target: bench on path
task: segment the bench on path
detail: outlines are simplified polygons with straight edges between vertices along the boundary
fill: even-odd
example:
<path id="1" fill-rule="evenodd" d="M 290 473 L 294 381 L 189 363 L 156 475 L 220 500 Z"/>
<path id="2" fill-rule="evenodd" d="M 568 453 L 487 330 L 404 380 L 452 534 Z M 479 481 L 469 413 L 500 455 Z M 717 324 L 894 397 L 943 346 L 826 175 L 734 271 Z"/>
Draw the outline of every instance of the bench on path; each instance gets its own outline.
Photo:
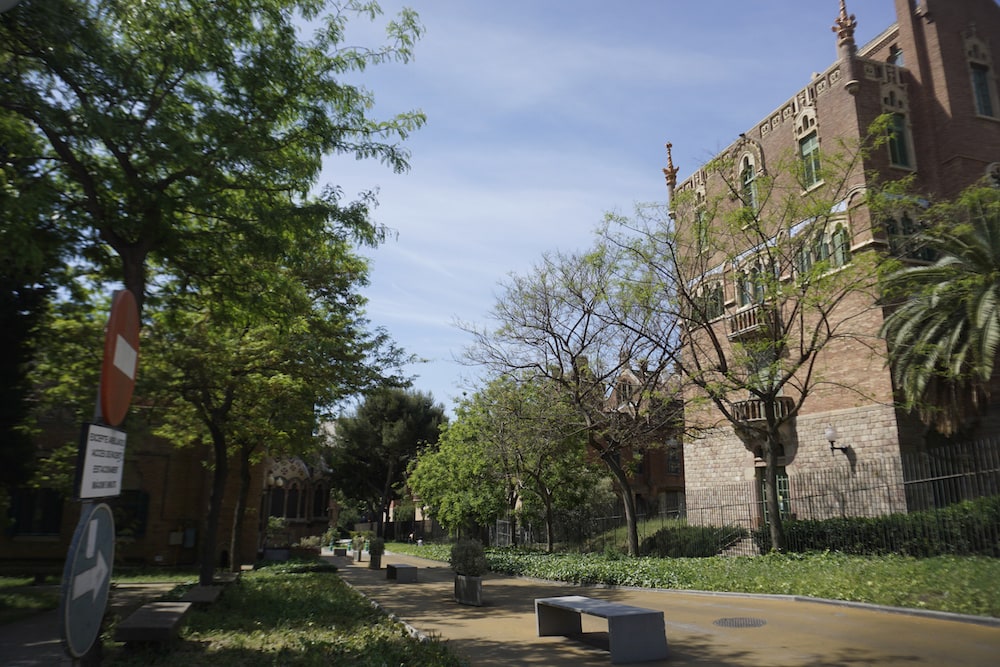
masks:
<path id="1" fill-rule="evenodd" d="M 386 564 L 387 579 L 395 580 L 399 583 L 417 583 L 417 566 L 405 564 Z"/>
<path id="2" fill-rule="evenodd" d="M 333 556 L 346 557 L 347 555 L 347 551 L 348 551 L 346 547 L 333 547 Z"/>
<path id="3" fill-rule="evenodd" d="M 190 602 L 199 606 L 206 606 L 217 601 L 224 587 L 215 585 L 207 586 L 196 585 L 188 590 L 181 598 L 181 602 Z"/>
<path id="4" fill-rule="evenodd" d="M 114 640 L 120 642 L 166 642 L 176 637 L 184 620 L 192 606 L 192 602 L 177 602 L 157 601 L 144 604 L 120 623 L 115 629 Z"/>
<path id="5" fill-rule="evenodd" d="M 667 642 L 664 625 L 663 612 L 612 602 L 577 595 L 535 599 L 535 606 L 538 636 L 551 636 L 555 635 L 570 636 L 582 634 L 581 613 L 607 619 L 611 663 L 621 663 L 659 660 L 667 657 Z"/>

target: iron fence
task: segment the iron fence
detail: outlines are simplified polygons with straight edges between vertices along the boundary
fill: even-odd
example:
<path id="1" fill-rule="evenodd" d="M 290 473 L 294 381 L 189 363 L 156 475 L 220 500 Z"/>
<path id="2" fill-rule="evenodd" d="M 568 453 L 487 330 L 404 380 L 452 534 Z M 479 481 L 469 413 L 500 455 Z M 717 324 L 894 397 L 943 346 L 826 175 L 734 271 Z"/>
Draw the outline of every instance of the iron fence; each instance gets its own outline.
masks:
<path id="1" fill-rule="evenodd" d="M 952 539 L 959 531 L 947 513 L 925 514 L 929 510 L 941 509 L 962 501 L 1000 496 L 1000 437 L 975 442 L 947 445 L 916 453 L 904 453 L 900 458 L 858 462 L 842 469 L 790 473 L 779 489 L 779 506 L 784 520 L 815 520 L 857 517 L 895 517 L 857 539 L 880 542 L 870 545 L 873 552 L 907 551 L 907 545 Z M 728 525 L 747 537 L 719 544 L 719 552 L 731 555 L 759 554 L 761 545 L 751 538 L 755 530 L 761 535 L 767 524 L 763 491 L 758 480 L 686 490 L 685 505 L 677 511 L 639 514 L 637 521 L 640 543 L 664 527 L 680 525 L 714 530 Z M 579 511 L 562 514 L 555 523 L 555 540 L 560 548 L 588 551 L 620 550 L 626 543 L 626 522 L 623 513 L 594 517 Z M 1000 552 L 1000 525 L 990 525 L 962 535 L 963 547 L 976 553 Z M 545 527 L 525 522 L 513 535 L 508 526 L 497 526 L 493 534 L 504 544 L 538 544 L 544 541 Z M 835 541 L 843 536 L 831 536 L 830 550 L 844 547 Z M 794 534 L 789 536 L 789 549 L 798 549 Z M 920 521 L 913 520 L 915 512 L 924 512 Z"/>

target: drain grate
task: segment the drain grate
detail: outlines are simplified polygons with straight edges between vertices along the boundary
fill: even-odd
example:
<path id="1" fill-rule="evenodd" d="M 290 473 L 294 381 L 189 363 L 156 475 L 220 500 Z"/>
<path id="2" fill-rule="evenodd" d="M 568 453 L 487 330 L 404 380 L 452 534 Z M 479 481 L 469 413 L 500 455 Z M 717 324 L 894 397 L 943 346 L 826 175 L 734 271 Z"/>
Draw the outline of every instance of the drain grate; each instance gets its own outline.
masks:
<path id="1" fill-rule="evenodd" d="M 714 621 L 713 624 L 721 627 L 738 628 L 756 628 L 766 625 L 766 620 L 760 618 L 746 617 L 731 617 L 729 618 L 721 618 Z"/>

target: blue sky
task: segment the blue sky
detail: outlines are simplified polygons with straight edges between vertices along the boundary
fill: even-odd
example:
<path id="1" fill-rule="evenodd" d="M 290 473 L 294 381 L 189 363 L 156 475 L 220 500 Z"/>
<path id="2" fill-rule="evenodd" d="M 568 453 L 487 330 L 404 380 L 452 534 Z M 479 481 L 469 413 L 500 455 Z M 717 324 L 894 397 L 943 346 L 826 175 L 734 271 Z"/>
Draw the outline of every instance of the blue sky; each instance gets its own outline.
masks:
<path id="1" fill-rule="evenodd" d="M 631 213 L 636 203 L 666 201 L 664 144 L 670 140 L 680 180 L 804 87 L 814 72 L 825 70 L 836 59 L 836 37 L 830 29 L 839 11 L 839 0 L 621 0 L 381 0 L 387 16 L 408 5 L 417 11 L 426 30 L 412 63 L 369 68 L 360 81 L 375 94 L 380 115 L 421 108 L 428 116 L 427 125 L 405 142 L 411 153 L 411 171 L 398 176 L 381 164 L 337 157 L 327 161 L 321 183 L 339 185 L 348 197 L 372 187 L 379 190 L 375 220 L 395 231 L 395 237 L 373 252 L 367 315 L 410 353 L 428 361 L 407 368 L 416 377 L 414 388 L 431 394 L 450 411 L 479 372 L 457 361 L 471 341 L 455 322 L 487 323 L 502 281 L 510 274 L 526 274 L 546 251 L 587 249 L 605 212 Z M 859 47 L 895 22 L 894 0 L 847 0 L 848 11 L 856 15 Z M 352 39 L 367 40 L 369 27 L 358 25 Z"/>

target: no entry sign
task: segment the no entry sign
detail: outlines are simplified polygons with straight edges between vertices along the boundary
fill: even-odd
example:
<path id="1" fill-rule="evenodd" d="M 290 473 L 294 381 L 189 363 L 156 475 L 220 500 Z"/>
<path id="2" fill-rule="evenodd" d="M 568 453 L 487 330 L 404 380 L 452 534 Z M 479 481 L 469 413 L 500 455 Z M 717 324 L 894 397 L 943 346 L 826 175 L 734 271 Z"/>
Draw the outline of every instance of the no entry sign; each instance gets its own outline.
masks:
<path id="1" fill-rule="evenodd" d="M 135 296 L 128 290 L 116 291 L 113 297 L 111 312 L 105 337 L 104 354 L 101 374 L 99 407 L 102 421 L 107 425 L 116 426 L 122 422 L 129 408 L 135 382 L 139 348 L 139 317 Z"/>

